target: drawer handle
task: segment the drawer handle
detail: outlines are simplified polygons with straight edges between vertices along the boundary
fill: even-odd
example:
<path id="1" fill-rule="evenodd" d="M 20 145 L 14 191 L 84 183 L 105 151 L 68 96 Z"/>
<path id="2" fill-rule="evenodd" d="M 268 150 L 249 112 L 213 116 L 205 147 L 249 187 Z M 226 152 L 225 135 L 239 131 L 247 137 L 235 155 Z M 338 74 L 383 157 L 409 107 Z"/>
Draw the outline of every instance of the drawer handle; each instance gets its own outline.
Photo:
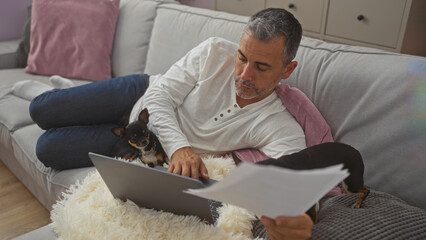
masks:
<path id="1" fill-rule="evenodd" d="M 295 4 L 291 3 L 287 6 L 291 9 L 295 8 Z"/>
<path id="2" fill-rule="evenodd" d="M 357 16 L 358 21 L 361 21 L 365 19 L 364 15 L 361 14 Z"/>

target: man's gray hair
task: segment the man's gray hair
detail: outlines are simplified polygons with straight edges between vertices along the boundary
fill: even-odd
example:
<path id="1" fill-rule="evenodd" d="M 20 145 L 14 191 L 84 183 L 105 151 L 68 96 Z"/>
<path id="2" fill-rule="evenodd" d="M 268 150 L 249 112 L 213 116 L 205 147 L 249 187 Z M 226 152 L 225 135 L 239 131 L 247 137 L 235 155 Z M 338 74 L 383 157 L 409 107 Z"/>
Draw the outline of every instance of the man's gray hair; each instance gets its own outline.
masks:
<path id="1" fill-rule="evenodd" d="M 290 62 L 295 58 L 302 36 L 302 28 L 298 20 L 289 12 L 283 9 L 277 8 L 269 8 L 260 11 L 253 15 L 250 19 L 246 26 L 245 31 L 249 30 L 249 34 L 256 39 L 262 41 L 268 41 L 272 40 L 275 36 L 283 36 L 286 38 L 285 45 L 285 50 L 283 54 L 283 60 L 284 64 L 288 64 Z"/>

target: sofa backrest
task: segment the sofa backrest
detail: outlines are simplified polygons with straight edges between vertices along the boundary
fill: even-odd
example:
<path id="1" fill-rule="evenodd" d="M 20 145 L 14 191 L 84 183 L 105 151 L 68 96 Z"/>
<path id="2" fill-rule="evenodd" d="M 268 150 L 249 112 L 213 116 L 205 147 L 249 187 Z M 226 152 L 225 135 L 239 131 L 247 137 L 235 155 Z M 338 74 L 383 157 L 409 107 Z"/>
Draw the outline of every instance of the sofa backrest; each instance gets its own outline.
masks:
<path id="1" fill-rule="evenodd" d="M 416 206 L 426 209 L 426 159 L 425 155 L 426 139 L 426 58 L 392 53 L 374 49 L 336 44 L 327 43 L 314 39 L 304 38 L 296 58 L 300 65 L 287 81 L 291 85 L 301 89 L 311 100 L 316 106 L 330 125 L 335 141 L 349 144 L 360 150 L 365 162 L 365 176 L 366 184 L 377 190 L 393 194 Z"/>
<path id="2" fill-rule="evenodd" d="M 244 17 L 232 14 L 204 9 L 189 7 L 184 5 L 170 4 L 162 4 L 157 8 L 157 13 L 152 32 L 147 58 L 145 72 L 152 75 L 166 72 L 170 67 L 174 63 L 186 54 L 190 50 L 206 39 L 213 36 L 220 37 L 239 43 L 245 24 L 248 20 L 248 17 Z"/>
<path id="3" fill-rule="evenodd" d="M 112 56 L 112 76 L 114 77 L 138 73 L 143 74 L 145 67 L 147 54 L 154 22 L 156 15 L 156 8 L 161 4 L 169 2 L 176 2 L 173 0 L 121 0 L 114 41 Z"/>
<path id="4" fill-rule="evenodd" d="M 285 82 L 302 90 L 318 108 L 330 126 L 336 141 L 349 144 L 360 150 L 365 162 L 365 183 L 374 189 L 394 194 L 412 204 L 426 209 L 426 177 L 424 173 L 426 166 L 426 161 L 424 156 L 426 143 L 426 95 L 426 58 L 404 55 L 366 48 L 326 43 L 322 41 L 304 37 L 296 58 L 299 64 L 292 76 Z M 151 74 L 164 73 L 172 64 L 205 39 L 214 36 L 219 36 L 238 43 L 248 18 L 231 14 L 173 4 L 163 4 L 158 6 L 148 50 L 145 72 Z"/>

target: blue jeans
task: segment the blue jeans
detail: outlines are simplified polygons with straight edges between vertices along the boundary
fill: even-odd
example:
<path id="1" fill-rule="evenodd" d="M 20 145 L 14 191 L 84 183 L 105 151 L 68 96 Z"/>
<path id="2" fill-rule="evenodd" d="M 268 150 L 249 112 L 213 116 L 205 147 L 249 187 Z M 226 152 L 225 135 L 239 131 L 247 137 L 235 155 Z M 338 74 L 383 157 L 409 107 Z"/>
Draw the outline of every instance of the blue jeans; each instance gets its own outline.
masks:
<path id="1" fill-rule="evenodd" d="M 149 75 L 129 75 L 66 89 L 49 91 L 42 94 L 33 99 L 29 109 L 31 117 L 38 126 L 46 131 L 38 140 L 36 148 L 36 155 L 45 166 L 60 170 L 83 167 L 93 166 L 88 156 L 88 151 L 104 155 L 110 156 L 112 148 L 119 138 L 112 133 L 111 128 L 126 125 L 132 108 L 136 102 L 145 92 L 149 84 Z"/>

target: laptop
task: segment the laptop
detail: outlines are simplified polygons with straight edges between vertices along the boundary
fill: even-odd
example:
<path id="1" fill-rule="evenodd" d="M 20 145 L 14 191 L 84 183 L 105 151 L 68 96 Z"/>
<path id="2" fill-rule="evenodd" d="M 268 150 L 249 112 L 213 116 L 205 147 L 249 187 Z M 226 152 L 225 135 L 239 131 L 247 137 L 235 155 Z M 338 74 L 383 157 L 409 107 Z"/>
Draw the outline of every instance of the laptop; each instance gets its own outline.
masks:
<path id="1" fill-rule="evenodd" d="M 185 193 L 182 191 L 190 188 L 193 189 L 203 188 L 215 183 L 217 181 L 209 180 L 205 182 L 195 179 L 167 172 L 166 168 L 159 166 L 152 168 L 132 163 L 93 153 L 89 153 L 89 157 L 100 174 L 113 196 L 124 201 L 128 199 L 134 202 L 140 207 L 170 212 L 179 215 L 193 215 L 197 216 L 213 225 L 214 221 L 209 206 L 209 200 Z"/>

